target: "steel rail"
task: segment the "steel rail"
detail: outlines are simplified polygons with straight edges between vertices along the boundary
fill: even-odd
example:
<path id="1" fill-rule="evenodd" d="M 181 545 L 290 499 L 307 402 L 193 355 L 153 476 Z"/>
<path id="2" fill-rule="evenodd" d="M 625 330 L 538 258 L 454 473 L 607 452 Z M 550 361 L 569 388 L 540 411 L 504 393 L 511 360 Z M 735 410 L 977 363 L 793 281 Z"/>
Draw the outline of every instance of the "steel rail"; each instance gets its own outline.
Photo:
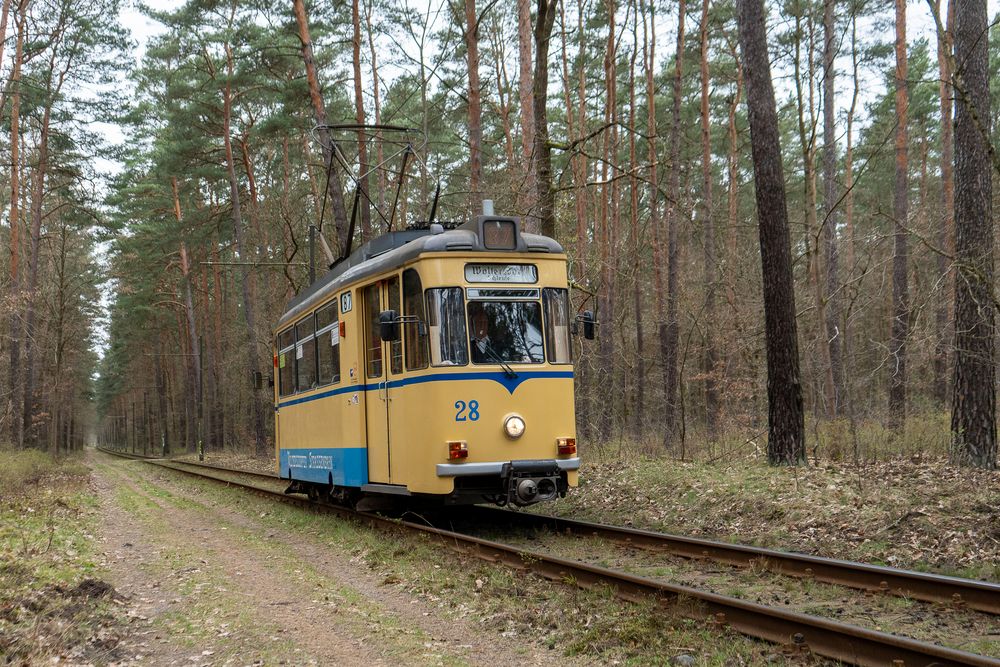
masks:
<path id="1" fill-rule="evenodd" d="M 164 460 L 148 460 L 150 464 L 180 472 L 198 478 L 240 488 L 265 497 L 312 510 L 352 519 L 381 530 L 396 531 L 404 528 L 434 537 L 450 549 L 494 563 L 500 563 L 522 572 L 531 572 L 550 580 L 585 588 L 610 589 L 618 597 L 632 601 L 655 600 L 666 606 L 681 600 L 693 600 L 695 604 L 684 612 L 690 617 L 709 620 L 751 637 L 795 647 L 804 653 L 811 653 L 858 665 L 933 665 L 937 666 L 970 665 L 985 667 L 1000 667 L 1000 659 L 975 654 L 809 615 L 766 606 L 692 588 L 664 583 L 601 567 L 552 556 L 427 525 L 387 518 L 325 503 L 317 503 L 271 490 L 173 465 Z"/>
<path id="2" fill-rule="evenodd" d="M 171 459 L 167 461 L 172 464 L 179 464 L 199 468 L 259 478 L 275 481 L 289 481 L 273 473 L 267 473 L 223 466 L 198 462 Z"/>
<path id="3" fill-rule="evenodd" d="M 557 517 L 478 506 L 471 512 L 490 521 L 505 520 L 534 527 L 544 526 L 558 532 L 599 537 L 646 549 L 665 551 L 685 558 L 710 560 L 737 566 L 756 566 L 782 575 L 807 578 L 838 585 L 870 591 L 877 591 L 925 601 L 958 605 L 990 614 L 1000 614 L 1000 584 L 948 576 L 743 545 Z"/>
<path id="4" fill-rule="evenodd" d="M 107 449 L 102 447 L 96 447 L 97 450 L 116 456 L 121 456 L 133 459 L 151 461 L 165 461 L 174 464 L 180 464 L 200 468 L 267 479 L 282 480 L 279 476 L 273 473 L 267 473 L 211 464 L 199 462 L 145 455 L 135 454 Z"/>

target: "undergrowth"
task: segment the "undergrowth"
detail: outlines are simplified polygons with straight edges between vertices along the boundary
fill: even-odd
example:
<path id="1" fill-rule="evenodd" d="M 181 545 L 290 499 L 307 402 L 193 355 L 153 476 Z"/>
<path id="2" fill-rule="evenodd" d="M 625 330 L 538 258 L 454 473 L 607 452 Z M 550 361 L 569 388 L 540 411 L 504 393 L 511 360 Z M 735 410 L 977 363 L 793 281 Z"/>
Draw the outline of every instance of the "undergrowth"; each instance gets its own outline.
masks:
<path id="1" fill-rule="evenodd" d="M 36 450 L 19 451 L 3 450 L 0 454 L 0 624 L 0 655 L 10 664 L 37 664 L 51 657 L 62 656 L 85 662 L 115 660 L 117 639 L 115 614 L 110 610 L 116 594 L 113 588 L 99 578 L 94 537 L 98 522 L 97 501 L 89 489 L 87 469 L 74 459 L 57 460 Z"/>

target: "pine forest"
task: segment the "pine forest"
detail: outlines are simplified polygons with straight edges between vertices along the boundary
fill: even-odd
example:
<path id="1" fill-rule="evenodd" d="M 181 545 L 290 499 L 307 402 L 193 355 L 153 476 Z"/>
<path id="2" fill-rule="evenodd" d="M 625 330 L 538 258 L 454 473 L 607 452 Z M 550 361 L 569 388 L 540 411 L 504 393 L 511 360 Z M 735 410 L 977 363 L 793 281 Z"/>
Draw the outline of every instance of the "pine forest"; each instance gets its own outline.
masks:
<path id="1" fill-rule="evenodd" d="M 560 243 L 570 259 L 572 313 L 596 312 L 597 338 L 572 338 L 580 448 L 703 462 L 759 458 L 775 464 L 937 457 L 980 468 L 997 467 L 993 177 L 999 168 L 1000 125 L 989 87 L 1000 78 L 1000 34 L 986 2 L 845 0 L 338 0 L 324 3 L 216 0 L 127 5 L 119 0 L 3 0 L 0 22 L 0 238 L 3 242 L 0 354 L 0 441 L 60 453 L 104 442 L 151 454 L 225 450 L 266 457 L 274 452 L 274 329 L 287 304 L 345 252 L 394 229 L 431 220 L 465 222 L 489 207 Z M 391 128 L 351 134 L 358 125 Z"/>

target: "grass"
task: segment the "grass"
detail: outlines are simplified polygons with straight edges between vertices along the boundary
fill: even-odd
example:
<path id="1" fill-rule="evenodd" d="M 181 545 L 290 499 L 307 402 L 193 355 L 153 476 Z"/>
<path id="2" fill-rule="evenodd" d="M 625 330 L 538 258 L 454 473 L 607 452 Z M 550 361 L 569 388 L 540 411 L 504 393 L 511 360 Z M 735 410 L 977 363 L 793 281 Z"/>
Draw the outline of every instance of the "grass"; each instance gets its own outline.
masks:
<path id="1" fill-rule="evenodd" d="M 42 451 L 33 449 L 16 450 L 0 447 L 0 498 L 7 498 L 23 491 L 29 487 L 37 484 L 47 476 L 60 475 L 87 475 L 87 469 L 75 459 L 57 459 Z"/>
<path id="2" fill-rule="evenodd" d="M 711 537 L 726 540 L 976 578 L 1000 580 L 1000 472 L 953 467 L 943 458 L 897 458 L 887 461 L 868 461 L 858 464 L 820 459 L 798 467 L 771 467 L 760 457 L 712 462 L 679 460 L 646 455 L 630 447 L 591 446 L 584 451 L 580 487 L 558 503 L 539 510 L 622 525 Z"/>
<path id="3" fill-rule="evenodd" d="M 0 655 L 13 662 L 37 663 L 51 656 L 63 655 L 84 662 L 116 659 L 118 623 L 114 589 L 100 579 L 103 573 L 97 563 L 95 536 L 98 524 L 97 499 L 88 488 L 86 468 L 74 459 L 54 459 L 41 452 L 1 450 L 0 455 L 0 588 Z"/>

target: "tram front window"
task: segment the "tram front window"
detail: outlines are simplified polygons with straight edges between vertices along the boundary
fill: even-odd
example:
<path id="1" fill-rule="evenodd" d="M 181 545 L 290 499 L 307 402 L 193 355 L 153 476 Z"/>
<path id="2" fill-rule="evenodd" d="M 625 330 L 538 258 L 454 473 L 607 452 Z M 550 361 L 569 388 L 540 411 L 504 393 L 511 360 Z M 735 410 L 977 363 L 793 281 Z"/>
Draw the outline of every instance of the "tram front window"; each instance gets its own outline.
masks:
<path id="1" fill-rule="evenodd" d="M 497 301 L 470 301 L 468 305 L 470 348 L 473 364 L 520 363 L 544 363 L 541 308 L 539 302 Z"/>

